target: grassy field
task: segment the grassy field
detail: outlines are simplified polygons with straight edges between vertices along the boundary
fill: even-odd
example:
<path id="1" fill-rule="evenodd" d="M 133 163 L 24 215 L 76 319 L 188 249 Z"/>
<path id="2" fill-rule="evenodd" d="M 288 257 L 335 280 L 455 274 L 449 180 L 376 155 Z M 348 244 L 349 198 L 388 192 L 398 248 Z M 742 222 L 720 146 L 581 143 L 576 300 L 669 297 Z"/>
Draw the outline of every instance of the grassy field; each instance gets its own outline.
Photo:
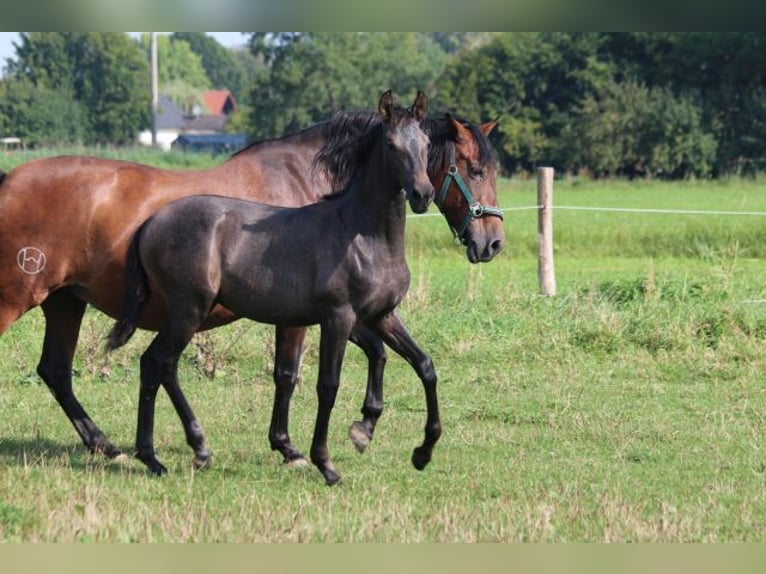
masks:
<path id="1" fill-rule="evenodd" d="M 766 300 L 765 217 L 554 211 L 558 296 L 544 299 L 537 295 L 535 212 L 509 211 L 506 218 L 507 248 L 492 264 L 470 266 L 440 217 L 414 217 L 408 224 L 408 258 L 413 274 L 411 291 L 400 309 L 412 333 L 432 355 L 437 367 L 444 433 L 428 469 L 419 473 L 409 463 L 410 450 L 421 441 L 426 409 L 421 384 L 404 361 L 392 356 L 386 370 L 386 408 L 371 447 L 359 456 L 346 436 L 349 423 L 358 418 L 367 370 L 361 352 L 349 346 L 328 442 L 344 485 L 329 489 L 316 469 L 284 469 L 266 439 L 272 398 L 272 328 L 243 321 L 197 337 L 181 361 L 181 382 L 206 431 L 214 457 L 211 469 L 194 474 L 178 419 L 163 392 L 158 399 L 156 447 L 171 474 L 160 479 L 149 476 L 138 462 L 111 463 L 86 453 L 61 410 L 35 374 L 44 328 L 40 311 L 30 312 L 0 339 L 0 541 L 358 541 L 363 542 L 530 541 L 766 541 L 766 457 L 764 452 Z M 111 321 L 94 311 L 88 311 L 77 356 L 75 389 L 87 410 L 114 442 L 129 451 L 133 442 L 138 388 L 137 358 L 152 337 L 141 332 L 125 348 L 107 357 L 101 349 Z M 555 204 L 669 209 L 766 211 L 766 191 L 759 180 L 722 182 L 650 183 L 557 182 Z M 308 451 L 316 408 L 315 387 L 318 336 L 311 332 L 292 411 L 291 429 L 295 445 Z M 535 205 L 534 181 L 502 181 L 502 207 Z"/>

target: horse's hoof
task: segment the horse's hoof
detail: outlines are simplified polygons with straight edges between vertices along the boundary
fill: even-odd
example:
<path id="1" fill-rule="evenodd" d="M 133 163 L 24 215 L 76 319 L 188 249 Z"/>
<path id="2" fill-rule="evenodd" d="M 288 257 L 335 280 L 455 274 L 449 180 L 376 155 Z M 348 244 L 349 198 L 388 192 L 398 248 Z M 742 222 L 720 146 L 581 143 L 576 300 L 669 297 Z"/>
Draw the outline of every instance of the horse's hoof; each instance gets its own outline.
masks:
<path id="1" fill-rule="evenodd" d="M 201 471 L 206 469 L 209 467 L 211 458 L 209 454 L 205 456 L 196 456 L 193 460 L 193 467 L 194 471 Z"/>
<path id="2" fill-rule="evenodd" d="M 112 461 L 117 463 L 121 465 L 125 465 L 126 464 L 130 461 L 130 457 L 126 454 L 121 452 L 117 455 L 111 458 Z"/>
<path id="3" fill-rule="evenodd" d="M 342 484 L 342 480 L 340 476 L 335 471 L 330 469 L 326 469 L 323 473 L 327 486 L 336 486 Z"/>
<path id="4" fill-rule="evenodd" d="M 108 443 L 100 446 L 96 450 L 96 452 L 100 452 L 110 460 L 115 460 L 121 457 L 126 460 L 128 457 L 118 448 Z"/>
<path id="5" fill-rule="evenodd" d="M 286 459 L 283 461 L 286 468 L 295 469 L 300 469 L 308 467 L 309 463 L 307 459 L 303 457 L 297 457 L 290 459 Z"/>
<path id="6" fill-rule="evenodd" d="M 160 477 L 168 474 L 168 470 L 165 466 L 160 463 L 157 463 L 153 465 L 149 465 L 150 472 L 156 476 Z"/>
<path id="7" fill-rule="evenodd" d="M 161 463 L 153 455 L 147 456 L 143 456 L 137 453 L 136 458 L 146 465 L 150 472 L 156 476 L 163 476 L 168 473 L 168 469 Z"/>
<path id="8" fill-rule="evenodd" d="M 367 432 L 365 428 L 361 422 L 355 420 L 349 428 L 349 437 L 357 450 L 360 454 L 365 452 L 371 441 L 371 437 Z"/>
<path id="9" fill-rule="evenodd" d="M 413 452 L 411 460 L 414 467 L 418 470 L 422 471 L 429 463 L 431 458 L 431 454 L 425 449 L 421 447 L 418 447 L 413 450 Z"/>

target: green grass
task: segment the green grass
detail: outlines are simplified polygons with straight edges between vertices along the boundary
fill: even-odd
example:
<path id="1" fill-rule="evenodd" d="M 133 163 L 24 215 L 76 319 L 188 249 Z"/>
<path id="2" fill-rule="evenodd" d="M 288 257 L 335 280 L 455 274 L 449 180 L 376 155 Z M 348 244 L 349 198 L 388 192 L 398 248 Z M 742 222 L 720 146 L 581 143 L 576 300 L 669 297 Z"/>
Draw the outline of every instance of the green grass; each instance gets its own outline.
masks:
<path id="1" fill-rule="evenodd" d="M 356 453 L 345 433 L 361 407 L 366 368 L 361 352 L 350 346 L 329 434 L 330 451 L 345 484 L 329 489 L 316 469 L 289 470 L 268 447 L 267 433 L 272 397 L 272 328 L 243 321 L 196 337 L 181 361 L 181 384 L 205 429 L 214 457 L 211 469 L 195 474 L 179 422 L 165 394 L 159 393 L 155 440 L 159 455 L 171 471 L 162 480 L 149 476 L 138 462 L 112 463 L 87 454 L 54 399 L 35 375 L 43 331 L 42 313 L 32 310 L 0 339 L 0 539 L 8 541 L 502 541 L 766 541 L 766 460 L 764 456 L 766 300 L 766 274 L 761 243 L 764 218 L 555 211 L 558 296 L 549 299 L 537 296 L 535 213 L 517 210 L 506 215 L 507 247 L 491 264 L 470 267 L 439 217 L 415 218 L 408 223 L 408 257 L 414 280 L 401 312 L 411 332 L 432 355 L 437 368 L 444 433 L 428 469 L 419 473 L 409 463 L 410 450 L 422 440 L 425 408 L 422 386 L 404 361 L 391 356 L 385 373 L 386 408 L 371 446 L 363 456 Z M 88 411 L 114 442 L 129 451 L 134 437 L 138 386 L 137 358 L 152 336 L 142 331 L 125 348 L 107 357 L 100 348 L 112 322 L 95 311 L 88 311 L 77 356 L 75 390 Z M 560 205 L 603 205 L 657 208 L 766 211 L 766 193 L 755 180 L 646 184 L 557 182 L 555 202 Z M 291 415 L 292 440 L 306 452 L 309 448 L 316 406 L 317 332 L 312 328 Z M 504 207 L 534 205 L 534 181 L 503 181 L 500 201 Z"/>

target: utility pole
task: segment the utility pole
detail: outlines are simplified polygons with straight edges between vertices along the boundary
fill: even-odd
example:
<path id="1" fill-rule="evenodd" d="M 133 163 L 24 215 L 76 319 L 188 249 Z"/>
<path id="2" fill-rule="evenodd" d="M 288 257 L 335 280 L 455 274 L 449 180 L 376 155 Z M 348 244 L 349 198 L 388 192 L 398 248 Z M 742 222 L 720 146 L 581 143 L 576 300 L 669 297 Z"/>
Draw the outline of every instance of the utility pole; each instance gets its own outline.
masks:
<path id="1" fill-rule="evenodd" d="M 152 92 L 151 111 L 152 148 L 158 148 L 157 127 L 157 120 L 159 104 L 158 71 L 157 36 L 157 32 L 150 32 L 151 43 L 150 45 L 151 73 L 151 88 Z"/>

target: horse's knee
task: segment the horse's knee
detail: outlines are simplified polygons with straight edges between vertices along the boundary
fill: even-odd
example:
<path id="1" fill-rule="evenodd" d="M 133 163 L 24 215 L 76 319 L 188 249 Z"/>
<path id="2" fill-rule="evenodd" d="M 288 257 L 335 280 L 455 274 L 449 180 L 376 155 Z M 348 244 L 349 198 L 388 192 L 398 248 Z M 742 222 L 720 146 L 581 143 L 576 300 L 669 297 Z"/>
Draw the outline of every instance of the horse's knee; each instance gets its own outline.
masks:
<path id="1" fill-rule="evenodd" d="M 288 388 L 292 389 L 296 384 L 298 376 L 297 370 L 290 368 L 281 368 L 278 366 L 274 369 L 273 376 L 273 382 L 277 388 Z"/>

